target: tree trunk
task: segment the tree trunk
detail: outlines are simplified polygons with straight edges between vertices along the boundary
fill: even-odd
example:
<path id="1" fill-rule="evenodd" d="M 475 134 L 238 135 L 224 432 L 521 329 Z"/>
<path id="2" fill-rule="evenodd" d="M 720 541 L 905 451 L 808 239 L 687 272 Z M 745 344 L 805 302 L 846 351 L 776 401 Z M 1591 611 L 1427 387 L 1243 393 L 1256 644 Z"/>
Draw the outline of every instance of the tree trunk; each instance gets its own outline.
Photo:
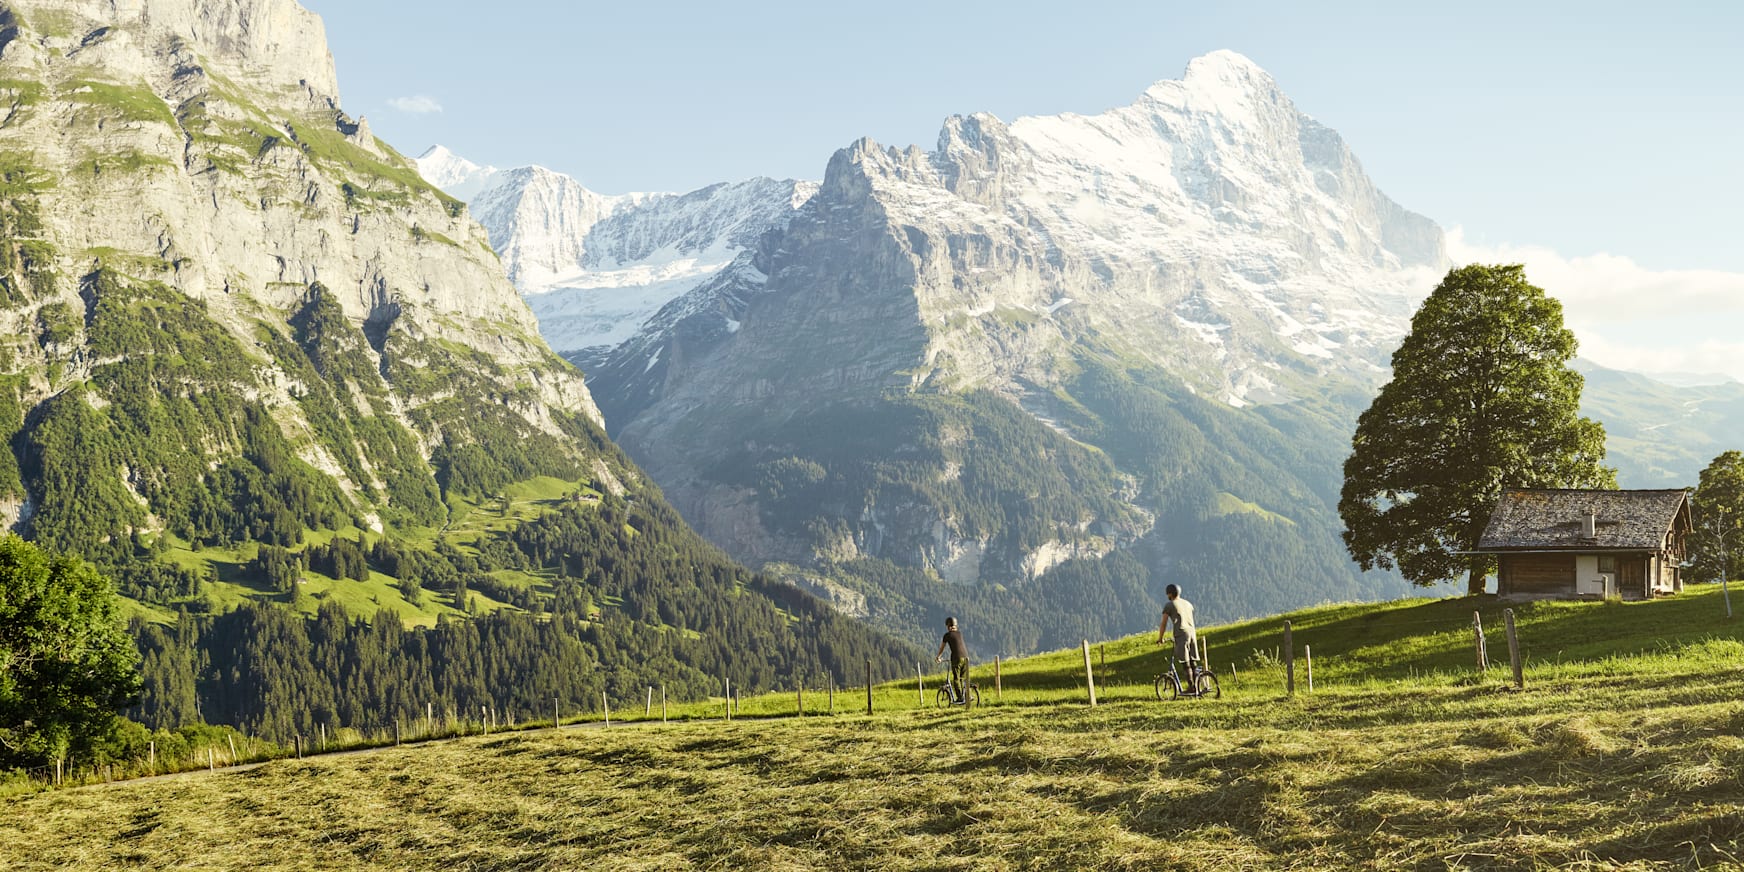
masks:
<path id="1" fill-rule="evenodd" d="M 1471 555 L 1468 578 L 1468 595 L 1480 595 L 1485 593 L 1485 580 L 1488 570 L 1488 558 L 1478 555 Z"/>

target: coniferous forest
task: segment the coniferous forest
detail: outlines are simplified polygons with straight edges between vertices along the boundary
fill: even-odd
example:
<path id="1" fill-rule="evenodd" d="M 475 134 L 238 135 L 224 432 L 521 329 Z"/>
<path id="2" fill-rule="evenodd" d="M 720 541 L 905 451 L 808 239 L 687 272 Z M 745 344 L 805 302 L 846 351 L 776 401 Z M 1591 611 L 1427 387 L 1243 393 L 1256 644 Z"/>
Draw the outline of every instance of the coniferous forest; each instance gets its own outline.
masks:
<path id="1" fill-rule="evenodd" d="M 879 676 L 895 675 L 914 659 L 910 650 L 833 612 L 811 596 L 734 564 L 683 526 L 663 502 L 606 496 L 597 503 L 577 502 L 483 544 L 477 557 L 447 545 L 433 551 L 403 550 L 386 538 L 365 546 L 343 539 L 308 552 L 321 573 L 380 571 L 429 596 L 465 598 L 466 590 L 493 586 L 492 569 L 550 570 L 550 594 L 522 596 L 523 609 L 505 609 L 469 619 L 445 619 L 432 628 L 406 628 L 396 614 L 352 615 L 323 603 L 313 619 L 270 602 L 252 602 L 216 615 L 181 614 L 172 626 L 136 623 L 146 685 L 134 717 L 152 728 L 199 722 L 231 724 L 276 740 L 327 725 L 367 728 L 434 712 L 477 712 L 480 706 L 530 716 L 549 711 L 554 697 L 566 711 L 598 709 L 602 692 L 610 701 L 640 699 L 647 687 L 662 687 L 677 699 L 719 694 L 723 678 L 749 691 L 789 687 L 796 681 L 857 682 L 868 659 Z M 251 568 L 262 586 L 301 571 L 302 554 L 264 549 Z"/>
<path id="2" fill-rule="evenodd" d="M 140 650 L 144 689 L 129 715 L 151 728 L 223 723 L 277 740 L 321 726 L 367 728 L 424 712 L 534 714 L 591 709 L 662 686 L 677 700 L 718 693 L 724 679 L 749 692 L 863 674 L 868 659 L 879 676 L 893 675 L 913 659 L 901 644 L 835 613 L 806 593 L 743 569 L 691 531 L 593 422 L 572 412 L 552 416 L 563 438 L 530 427 L 510 410 L 535 402 L 516 376 L 481 354 L 411 336 L 396 324 L 354 325 L 318 282 L 289 311 L 260 317 L 250 349 L 195 300 L 102 266 L 81 281 L 85 314 L 54 302 L 40 306 L 38 348 L 51 357 L 91 361 L 89 378 L 39 402 L 27 376 L 0 376 L 0 499 L 24 499 L 33 509 L 24 529 L 41 546 L 90 561 L 136 604 L 130 629 Z M 538 514 L 458 537 L 447 534 L 458 510 L 507 501 L 507 488 L 534 478 L 566 483 L 563 500 L 543 500 Z M 263 354 L 291 378 L 290 397 L 306 428 L 264 402 Z M 389 389 L 432 400 L 397 409 Z M 308 592 L 310 577 L 333 580 L 317 597 Z M 326 456 L 341 475 L 311 465 L 313 454 Z"/>

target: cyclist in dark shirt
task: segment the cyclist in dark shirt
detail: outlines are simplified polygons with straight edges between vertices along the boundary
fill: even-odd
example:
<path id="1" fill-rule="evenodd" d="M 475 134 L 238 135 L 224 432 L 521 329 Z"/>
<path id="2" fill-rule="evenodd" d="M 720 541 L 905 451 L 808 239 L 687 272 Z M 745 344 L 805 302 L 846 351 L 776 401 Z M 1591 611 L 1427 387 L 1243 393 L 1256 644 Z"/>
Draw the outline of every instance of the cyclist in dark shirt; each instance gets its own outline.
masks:
<path id="1" fill-rule="evenodd" d="M 955 698 L 961 700 L 967 687 L 969 666 L 967 647 L 954 617 L 947 617 L 945 623 L 947 630 L 935 655 L 935 663 L 940 662 L 948 646 L 951 653 L 951 679 Z"/>

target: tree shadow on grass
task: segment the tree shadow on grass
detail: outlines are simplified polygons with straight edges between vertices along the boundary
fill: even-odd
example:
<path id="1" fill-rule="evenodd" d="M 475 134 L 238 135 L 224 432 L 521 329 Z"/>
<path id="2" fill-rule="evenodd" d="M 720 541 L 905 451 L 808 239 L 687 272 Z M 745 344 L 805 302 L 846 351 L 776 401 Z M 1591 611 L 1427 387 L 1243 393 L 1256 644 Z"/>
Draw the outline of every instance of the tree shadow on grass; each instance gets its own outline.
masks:
<path id="1" fill-rule="evenodd" d="M 1585 845 L 1584 850 L 1606 862 L 1620 864 L 1636 861 L 1676 863 L 1693 868 L 1740 868 L 1744 863 L 1744 815 L 1739 814 L 1735 806 L 1631 827 L 1627 835 L 1604 838 Z"/>

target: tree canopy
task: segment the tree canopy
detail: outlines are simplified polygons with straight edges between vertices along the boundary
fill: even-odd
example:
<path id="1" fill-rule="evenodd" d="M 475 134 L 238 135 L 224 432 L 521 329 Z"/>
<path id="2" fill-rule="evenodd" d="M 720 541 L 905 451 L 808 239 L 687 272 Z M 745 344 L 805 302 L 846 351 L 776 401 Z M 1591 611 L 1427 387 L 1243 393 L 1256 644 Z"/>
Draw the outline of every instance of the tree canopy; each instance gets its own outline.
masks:
<path id="1" fill-rule="evenodd" d="M 1339 511 L 1346 528 L 1342 536 L 1351 555 L 1365 569 L 1396 567 L 1411 582 L 1425 586 L 1469 571 L 1469 592 L 1480 593 L 1493 560 L 1464 553 L 1475 547 L 1504 487 L 1615 487 L 1615 471 L 1604 466 L 1605 436 L 1602 424 L 1578 415 L 1584 378 L 1568 366 L 1577 351 L 1576 338 L 1563 325 L 1561 304 L 1527 281 L 1523 265 L 1470 265 L 1452 269 L 1414 315 L 1410 332 L 1392 358 L 1393 376 L 1359 420 L 1345 467 Z"/>
<path id="2" fill-rule="evenodd" d="M 1731 449 L 1719 455 L 1700 473 L 1698 486 L 1692 496 L 1692 512 L 1695 523 L 1689 542 L 1692 565 L 1689 576 L 1694 581 L 1718 580 L 1723 572 L 1728 579 L 1739 577 L 1739 568 L 1744 562 L 1744 511 L 1744 453 Z"/>
<path id="3" fill-rule="evenodd" d="M 118 600 L 109 580 L 78 558 L 52 555 L 12 534 L 0 539 L 0 766 L 39 765 L 91 746 L 108 734 L 119 711 L 131 703 L 139 690 L 138 653 L 118 617 Z"/>

